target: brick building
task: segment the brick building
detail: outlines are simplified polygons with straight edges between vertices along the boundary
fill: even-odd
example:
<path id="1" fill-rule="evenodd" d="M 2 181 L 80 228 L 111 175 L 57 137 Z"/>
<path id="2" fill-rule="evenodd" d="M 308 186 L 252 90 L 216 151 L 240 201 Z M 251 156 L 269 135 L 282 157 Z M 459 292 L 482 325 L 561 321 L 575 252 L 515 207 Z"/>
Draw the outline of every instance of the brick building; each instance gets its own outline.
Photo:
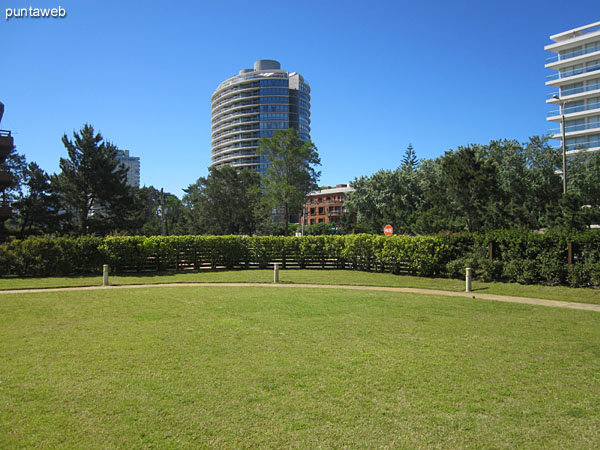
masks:
<path id="1" fill-rule="evenodd" d="M 338 223 L 343 212 L 345 212 L 344 204 L 348 194 L 355 190 L 347 184 L 339 184 L 334 188 L 330 187 L 310 193 L 305 204 L 306 217 L 305 215 L 305 225 L 310 225 L 320 223 Z"/>

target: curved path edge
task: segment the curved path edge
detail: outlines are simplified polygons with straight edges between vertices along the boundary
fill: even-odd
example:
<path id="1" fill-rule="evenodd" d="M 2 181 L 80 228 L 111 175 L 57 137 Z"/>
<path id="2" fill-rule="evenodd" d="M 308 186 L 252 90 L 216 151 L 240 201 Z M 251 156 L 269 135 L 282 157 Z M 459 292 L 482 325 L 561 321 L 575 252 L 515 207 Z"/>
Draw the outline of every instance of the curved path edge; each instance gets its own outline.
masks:
<path id="1" fill-rule="evenodd" d="M 408 288 L 377 286 L 342 285 L 301 284 L 249 283 L 168 283 L 133 285 L 93 286 L 83 287 L 46 288 L 32 289 L 1 290 L 0 294 L 10 294 L 29 293 L 98 290 L 144 288 L 163 287 L 260 287 L 283 288 L 306 288 L 360 290 L 434 295 L 469 298 L 483 300 L 524 304 L 553 307 L 600 312 L 600 305 L 533 298 L 509 296 L 490 294 L 460 292 L 428 289 Z"/>

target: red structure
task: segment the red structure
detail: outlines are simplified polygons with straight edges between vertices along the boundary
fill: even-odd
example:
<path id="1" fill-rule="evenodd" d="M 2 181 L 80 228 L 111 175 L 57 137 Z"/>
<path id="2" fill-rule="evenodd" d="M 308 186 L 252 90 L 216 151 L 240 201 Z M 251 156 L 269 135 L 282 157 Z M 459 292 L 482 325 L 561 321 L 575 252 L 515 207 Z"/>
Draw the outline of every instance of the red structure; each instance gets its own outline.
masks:
<path id="1" fill-rule="evenodd" d="M 344 205 L 348 194 L 355 190 L 346 184 L 340 184 L 333 188 L 329 186 L 319 191 L 313 192 L 308 195 L 305 205 L 305 217 L 301 218 L 301 225 L 305 219 L 304 225 L 310 225 L 320 223 L 339 223 L 341 215 L 345 212 Z"/>

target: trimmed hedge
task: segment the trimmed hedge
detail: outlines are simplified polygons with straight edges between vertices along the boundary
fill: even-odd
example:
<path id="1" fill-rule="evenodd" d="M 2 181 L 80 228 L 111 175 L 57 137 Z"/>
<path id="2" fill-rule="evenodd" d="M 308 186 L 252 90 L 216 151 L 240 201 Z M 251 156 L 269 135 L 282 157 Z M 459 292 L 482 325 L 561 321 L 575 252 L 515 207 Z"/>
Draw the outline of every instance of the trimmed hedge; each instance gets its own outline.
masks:
<path id="1" fill-rule="evenodd" d="M 33 237 L 20 241 L 13 241 L 0 245 L 0 275 L 14 274 L 20 276 L 62 276 L 86 273 L 98 273 L 102 271 L 102 265 L 105 259 L 100 249 L 103 239 L 94 237 L 84 236 L 75 238 L 51 238 Z"/>
<path id="2" fill-rule="evenodd" d="M 571 235 L 551 233 L 543 234 L 511 230 L 482 233 L 429 236 L 379 236 L 366 234 L 292 237 L 273 236 L 247 237 L 232 236 L 114 237 L 98 238 L 94 237 L 54 238 L 32 237 L 22 241 L 13 241 L 0 245 L 0 275 L 36 276 L 67 275 L 86 273 L 99 273 L 103 264 L 109 263 L 112 273 L 149 272 L 227 268 L 267 268 L 276 261 L 284 267 L 313 268 L 350 268 L 356 270 L 414 274 L 420 276 L 443 276 L 463 278 L 465 267 L 472 267 L 475 278 L 523 283 L 566 284 L 573 286 L 600 286 L 600 230 Z M 567 265 L 568 243 L 573 245 L 575 257 L 574 265 Z M 490 260 L 488 250 L 491 241 L 494 246 L 494 259 Z"/>

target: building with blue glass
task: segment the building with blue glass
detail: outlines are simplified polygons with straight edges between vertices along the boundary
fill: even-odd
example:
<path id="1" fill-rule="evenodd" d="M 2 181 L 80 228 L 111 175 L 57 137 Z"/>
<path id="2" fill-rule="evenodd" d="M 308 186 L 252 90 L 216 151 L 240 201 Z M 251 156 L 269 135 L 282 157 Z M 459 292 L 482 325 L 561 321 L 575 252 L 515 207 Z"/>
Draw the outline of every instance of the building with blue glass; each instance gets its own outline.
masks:
<path id="1" fill-rule="evenodd" d="M 554 105 L 554 110 L 548 113 L 548 120 L 556 123 L 557 127 L 550 131 L 553 139 L 562 140 L 564 135 L 567 151 L 571 154 L 582 150 L 591 151 L 600 151 L 600 21 L 591 24 L 563 32 L 549 37 L 555 43 L 545 46 L 545 50 L 556 54 L 547 60 L 546 68 L 557 71 L 549 76 L 546 85 L 557 89 L 548 95 L 547 103 Z"/>
<path id="2" fill-rule="evenodd" d="M 238 75 L 228 79 L 221 83 L 213 94 L 211 101 L 212 120 L 211 135 L 212 159 L 211 167 L 220 167 L 227 165 L 241 168 L 246 167 L 263 175 L 267 169 L 267 161 L 262 157 L 257 155 L 258 141 L 263 136 L 271 137 L 276 131 L 291 128 L 297 130 L 301 139 L 310 140 L 310 87 L 301 75 L 295 72 L 289 73 L 281 69 L 279 62 L 272 60 L 259 60 L 254 63 L 254 69 L 242 69 Z"/>

